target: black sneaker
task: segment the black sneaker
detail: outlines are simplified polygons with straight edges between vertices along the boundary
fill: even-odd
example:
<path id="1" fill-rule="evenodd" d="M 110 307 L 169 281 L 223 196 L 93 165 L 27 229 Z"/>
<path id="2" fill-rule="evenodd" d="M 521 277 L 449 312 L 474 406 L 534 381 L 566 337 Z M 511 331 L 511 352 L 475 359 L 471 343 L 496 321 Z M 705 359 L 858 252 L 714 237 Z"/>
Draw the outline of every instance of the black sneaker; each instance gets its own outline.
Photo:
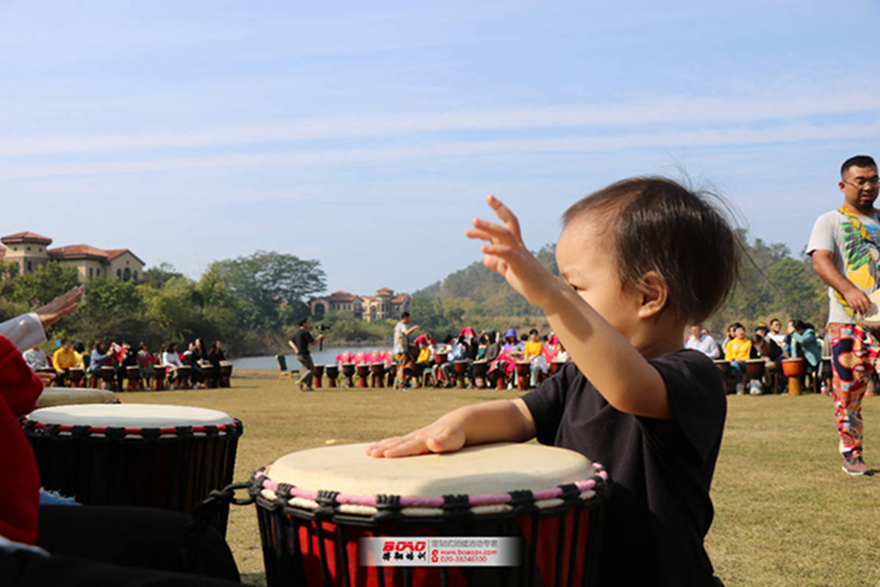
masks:
<path id="1" fill-rule="evenodd" d="M 848 458 L 844 456 L 844 461 L 841 467 L 842 470 L 846 473 L 853 476 L 870 476 L 874 474 L 874 471 L 865 464 L 861 456 L 857 456 Z"/>

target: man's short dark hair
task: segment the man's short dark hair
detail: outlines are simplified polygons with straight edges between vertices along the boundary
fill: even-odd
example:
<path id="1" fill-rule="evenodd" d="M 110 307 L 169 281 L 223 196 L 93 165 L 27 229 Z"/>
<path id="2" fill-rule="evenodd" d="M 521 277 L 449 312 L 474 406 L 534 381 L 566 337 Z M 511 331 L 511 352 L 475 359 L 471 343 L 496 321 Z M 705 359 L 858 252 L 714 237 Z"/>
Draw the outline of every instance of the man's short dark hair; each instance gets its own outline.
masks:
<path id="1" fill-rule="evenodd" d="M 872 167 L 877 168 L 876 163 L 872 157 L 865 155 L 857 155 L 846 160 L 841 167 L 841 176 L 843 176 L 848 169 L 852 167 Z"/>
<path id="2" fill-rule="evenodd" d="M 301 318 L 303 319 L 299 320 L 299 326 L 304 326 L 309 320 L 309 318 Z"/>
<path id="3" fill-rule="evenodd" d="M 62 338 L 64 339 L 61 339 L 61 345 L 62 345 L 66 344 L 70 342 L 70 340 L 66 338 Z"/>
<path id="4" fill-rule="evenodd" d="M 563 215 L 563 225 L 588 215 L 595 215 L 606 229 L 609 242 L 616 261 L 622 285 L 641 289 L 644 275 L 652 270 L 660 275 L 668 288 L 668 306 L 679 319 L 700 323 L 713 314 L 724 302 L 737 279 L 742 244 L 732 228 L 726 203 L 721 197 L 704 190 L 691 190 L 670 179 L 659 177 L 636 177 L 617 182 L 582 199 L 569 208 Z"/>
<path id="5" fill-rule="evenodd" d="M 534 328 L 529 331 L 529 335 L 537 335 L 539 334 L 538 330 Z"/>
<path id="6" fill-rule="evenodd" d="M 401 319 L 407 318 L 410 317 L 410 313 L 405 311 L 401 315 Z"/>
<path id="7" fill-rule="evenodd" d="M 772 318 L 768 323 L 772 325 L 775 321 L 776 322 L 781 324 L 781 321 L 777 318 Z"/>

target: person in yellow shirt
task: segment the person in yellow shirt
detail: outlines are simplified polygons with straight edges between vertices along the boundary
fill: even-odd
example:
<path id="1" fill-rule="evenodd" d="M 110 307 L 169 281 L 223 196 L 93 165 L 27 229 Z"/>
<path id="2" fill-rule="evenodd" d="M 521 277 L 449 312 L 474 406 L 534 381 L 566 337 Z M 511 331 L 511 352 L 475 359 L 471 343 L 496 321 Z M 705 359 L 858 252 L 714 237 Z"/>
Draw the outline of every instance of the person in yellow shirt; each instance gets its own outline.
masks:
<path id="1" fill-rule="evenodd" d="M 746 368 L 746 361 L 750 359 L 752 355 L 752 341 L 745 336 L 745 328 L 741 323 L 734 324 L 734 338 L 728 342 L 725 348 L 725 360 L 730 362 L 732 370 L 734 371 L 736 383 L 736 391 L 737 395 L 741 395 L 745 393 L 743 378 Z"/>
<path id="2" fill-rule="evenodd" d="M 543 344 L 541 340 L 537 329 L 531 329 L 529 333 L 529 338 L 525 345 L 525 359 L 531 361 L 530 370 L 530 384 L 532 388 L 537 387 L 538 381 L 538 373 L 543 370 L 547 371 L 547 364 L 543 357 Z"/>
<path id="3" fill-rule="evenodd" d="M 59 386 L 63 386 L 66 382 L 69 376 L 69 370 L 77 365 L 77 357 L 71 346 L 69 339 L 62 339 L 61 346 L 53 355 L 53 366 L 57 373 L 55 380 Z"/>

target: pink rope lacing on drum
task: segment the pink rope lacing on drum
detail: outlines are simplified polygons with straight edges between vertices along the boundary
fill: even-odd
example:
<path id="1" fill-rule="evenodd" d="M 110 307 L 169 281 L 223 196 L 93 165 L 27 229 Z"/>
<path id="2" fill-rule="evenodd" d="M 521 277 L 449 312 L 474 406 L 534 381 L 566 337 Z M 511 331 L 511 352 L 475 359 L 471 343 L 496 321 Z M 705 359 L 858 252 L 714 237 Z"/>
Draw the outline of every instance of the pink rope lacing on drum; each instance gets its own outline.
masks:
<path id="1" fill-rule="evenodd" d="M 441 497 L 401 497 L 399 501 L 401 507 L 414 508 L 441 508 L 445 503 L 445 499 Z M 472 496 L 467 497 L 471 507 L 511 503 L 512 497 L 509 493 Z M 336 495 L 335 501 L 340 504 L 371 506 L 376 507 L 378 500 L 377 496 L 349 494 L 340 493 Z M 314 490 L 306 490 L 292 485 L 289 491 L 289 496 L 313 501 L 317 500 L 319 492 Z M 561 486 L 549 489 L 533 492 L 533 496 L 536 501 L 540 501 L 558 498 L 563 492 Z M 277 492 L 280 484 L 265 476 L 265 472 L 261 470 L 254 473 L 254 478 L 259 481 L 262 488 Z M 596 488 L 597 484 L 595 477 L 573 483 L 580 492 L 589 491 Z M 596 475 L 604 481 L 608 479 L 607 472 L 597 463 L 593 463 L 593 467 L 596 471 Z"/>

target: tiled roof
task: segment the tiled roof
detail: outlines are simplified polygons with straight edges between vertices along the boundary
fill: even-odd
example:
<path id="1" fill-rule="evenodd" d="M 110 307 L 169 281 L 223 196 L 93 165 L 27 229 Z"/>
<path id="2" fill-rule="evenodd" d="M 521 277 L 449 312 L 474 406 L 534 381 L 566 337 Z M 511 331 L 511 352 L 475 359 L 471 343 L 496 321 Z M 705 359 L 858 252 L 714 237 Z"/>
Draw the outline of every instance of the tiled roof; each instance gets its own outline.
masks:
<path id="1" fill-rule="evenodd" d="M 52 239 L 32 232 L 25 231 L 5 236 L 0 239 L 3 243 L 31 242 L 46 245 L 51 244 Z"/>
<path id="2" fill-rule="evenodd" d="M 90 258 L 103 261 L 109 261 L 108 254 L 104 251 L 84 244 L 70 245 L 47 250 L 50 258 L 57 259 L 71 259 Z"/>
<path id="3" fill-rule="evenodd" d="M 126 253 L 130 254 L 142 264 L 145 264 L 143 260 L 142 260 L 129 249 L 115 249 L 103 250 L 107 254 L 107 258 L 111 261 L 122 255 Z"/>
<path id="4" fill-rule="evenodd" d="M 395 293 L 392 289 L 386 288 L 382 288 L 378 290 L 377 289 L 376 294 L 378 296 L 391 296 Z"/>
<path id="5" fill-rule="evenodd" d="M 411 297 L 407 294 L 402 294 L 395 297 L 390 300 L 390 303 L 397 304 L 406 302 Z"/>
<path id="6" fill-rule="evenodd" d="M 355 300 L 358 296 L 353 295 L 348 292 L 344 291 L 336 291 L 326 298 L 328 301 L 341 302 L 350 302 Z"/>

